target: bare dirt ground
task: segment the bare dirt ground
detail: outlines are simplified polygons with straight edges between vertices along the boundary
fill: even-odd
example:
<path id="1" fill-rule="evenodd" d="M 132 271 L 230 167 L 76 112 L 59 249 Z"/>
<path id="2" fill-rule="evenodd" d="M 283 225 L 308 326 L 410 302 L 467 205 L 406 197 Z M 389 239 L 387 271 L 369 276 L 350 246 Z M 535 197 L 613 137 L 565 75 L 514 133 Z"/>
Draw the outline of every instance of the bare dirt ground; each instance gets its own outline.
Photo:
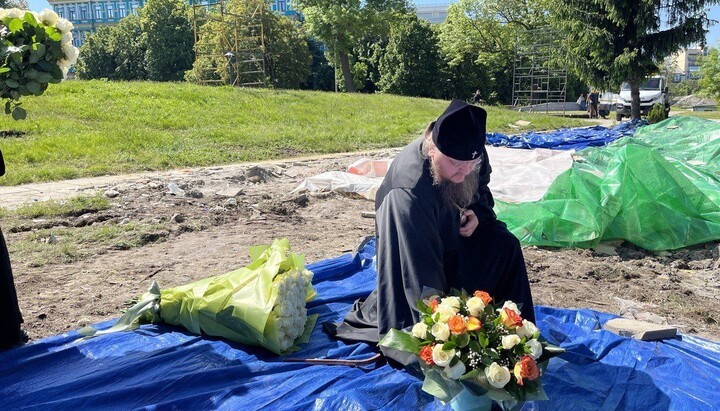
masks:
<path id="1" fill-rule="evenodd" d="M 15 279 L 26 329 L 32 341 L 119 316 L 129 300 L 145 291 L 153 279 L 163 287 L 171 287 L 232 270 L 248 263 L 247 246 L 271 242 L 272 238 L 287 237 L 296 251 L 305 254 L 308 263 L 352 252 L 364 237 L 373 234 L 374 219 L 361 216 L 363 211 L 373 211 L 373 203 L 358 196 L 336 193 L 291 193 L 305 177 L 332 170 L 344 170 L 358 154 L 302 160 L 188 170 L 172 173 L 160 173 L 112 185 L 91 187 L 110 198 L 111 207 L 105 210 L 84 212 L 74 216 L 3 221 L 3 232 L 10 247 Z M 587 308 L 618 314 L 632 315 L 652 322 L 676 325 L 681 333 L 694 334 L 717 341 L 720 329 L 720 268 L 719 244 L 715 242 L 669 252 L 652 253 L 625 243 L 606 244 L 598 250 L 525 247 L 524 251 L 536 303 L 558 307 Z M 121 236 L 106 235 L 102 240 L 77 242 L 72 232 L 98 233 L 124 228 Z M 57 254 L 64 258 L 39 258 L 37 254 L 63 248 L 75 251 Z M 376 158 L 390 157 L 398 151 L 372 152 Z"/>

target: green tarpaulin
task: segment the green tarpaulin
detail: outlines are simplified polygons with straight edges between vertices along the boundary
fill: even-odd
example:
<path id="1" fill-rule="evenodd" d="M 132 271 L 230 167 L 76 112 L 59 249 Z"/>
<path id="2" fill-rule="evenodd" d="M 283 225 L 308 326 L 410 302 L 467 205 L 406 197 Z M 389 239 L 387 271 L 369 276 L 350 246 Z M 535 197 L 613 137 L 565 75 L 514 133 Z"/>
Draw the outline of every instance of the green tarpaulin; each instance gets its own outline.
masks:
<path id="1" fill-rule="evenodd" d="M 495 209 L 499 218 L 507 223 L 509 229 L 525 244 L 564 247 L 593 247 L 603 240 L 626 240 L 648 250 L 668 250 L 720 239 L 720 123 L 692 117 L 672 117 L 660 123 L 639 128 L 633 136 L 620 139 L 604 148 L 588 148 L 575 154 L 573 166 L 555 180 L 541 200 L 534 202 L 516 204 L 497 202 Z"/>

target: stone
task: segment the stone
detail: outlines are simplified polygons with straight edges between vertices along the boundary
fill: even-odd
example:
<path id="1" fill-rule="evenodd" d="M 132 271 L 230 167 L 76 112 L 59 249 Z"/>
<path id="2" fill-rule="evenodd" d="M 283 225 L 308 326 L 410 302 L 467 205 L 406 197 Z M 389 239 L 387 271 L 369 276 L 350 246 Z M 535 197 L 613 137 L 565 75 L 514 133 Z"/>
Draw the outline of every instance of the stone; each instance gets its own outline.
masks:
<path id="1" fill-rule="evenodd" d="M 176 213 L 175 215 L 174 213 L 170 220 L 171 221 L 176 223 L 180 223 L 184 222 L 186 218 L 182 214 Z"/>
<path id="2" fill-rule="evenodd" d="M 108 198 L 115 198 L 119 196 L 121 194 L 116 190 L 112 189 L 108 189 L 110 190 L 105 191 L 104 196 Z"/>
<path id="3" fill-rule="evenodd" d="M 614 333 L 621 336 L 630 337 L 640 340 L 647 341 L 659 340 L 673 338 L 677 335 L 677 328 L 665 325 L 659 325 L 647 322 L 623 318 L 616 318 L 606 322 L 603 329 Z"/>
<path id="4" fill-rule="evenodd" d="M 216 193 L 217 196 L 222 197 L 233 198 L 239 195 L 243 194 L 242 188 L 238 187 L 231 187 L 229 186 L 224 189 L 217 192 Z"/>

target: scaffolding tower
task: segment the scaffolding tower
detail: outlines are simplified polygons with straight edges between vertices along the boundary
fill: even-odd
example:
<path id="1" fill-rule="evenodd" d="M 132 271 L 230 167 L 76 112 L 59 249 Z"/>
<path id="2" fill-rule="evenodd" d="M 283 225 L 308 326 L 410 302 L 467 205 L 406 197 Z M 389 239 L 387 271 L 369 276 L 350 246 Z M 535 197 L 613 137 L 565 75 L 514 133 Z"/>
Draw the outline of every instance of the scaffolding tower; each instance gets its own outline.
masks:
<path id="1" fill-rule="evenodd" d="M 191 0 L 194 35 L 195 63 L 193 68 L 197 82 L 201 84 L 228 84 L 249 87 L 266 85 L 265 54 L 265 38 L 263 20 L 265 0 L 249 0 L 245 2 L 246 10 L 241 14 L 228 11 L 224 0 Z"/>
<path id="2" fill-rule="evenodd" d="M 565 114 L 565 108 L 567 81 L 567 68 L 559 63 L 565 61 L 562 54 L 563 47 L 562 40 L 557 31 L 547 28 L 527 30 L 524 34 L 516 38 L 514 57 L 512 107 L 530 106 L 529 111 L 561 111 Z"/>

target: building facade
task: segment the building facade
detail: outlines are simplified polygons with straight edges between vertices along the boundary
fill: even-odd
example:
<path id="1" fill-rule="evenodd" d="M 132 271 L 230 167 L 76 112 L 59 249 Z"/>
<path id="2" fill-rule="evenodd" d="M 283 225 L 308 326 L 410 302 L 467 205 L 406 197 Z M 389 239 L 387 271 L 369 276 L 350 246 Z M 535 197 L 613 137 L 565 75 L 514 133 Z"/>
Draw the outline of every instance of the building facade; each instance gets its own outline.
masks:
<path id="1" fill-rule="evenodd" d="M 448 13 L 448 9 L 450 2 L 423 3 L 417 2 L 415 8 L 416 6 L 416 15 L 420 18 L 427 20 L 430 24 L 439 24 L 445 21 L 447 17 Z"/>
<path id="2" fill-rule="evenodd" d="M 673 78 L 675 82 L 691 79 L 698 79 L 699 75 L 700 67 L 698 59 L 702 56 L 707 56 L 709 50 L 700 48 L 688 48 L 686 49 L 682 49 L 676 54 L 672 56 L 672 66 L 674 71 Z"/>
<path id="3" fill-rule="evenodd" d="M 54 11 L 61 17 L 68 19 L 74 25 L 73 36 L 73 43 L 76 47 L 80 47 L 86 38 L 99 27 L 105 25 L 113 25 L 118 24 L 119 20 L 131 14 L 137 14 L 137 10 L 144 5 L 144 0 L 122 0 L 118 1 L 114 0 L 97 1 L 89 0 L 48 0 Z"/>
<path id="4" fill-rule="evenodd" d="M 59 16 L 67 19 L 74 24 L 73 37 L 73 45 L 80 47 L 86 38 L 99 27 L 105 25 L 115 25 L 123 18 L 131 14 L 137 14 L 138 10 L 145 4 L 146 0 L 48 0 L 52 8 Z M 299 15 L 292 7 L 291 0 L 274 0 L 269 3 L 270 9 L 275 12 L 288 17 L 297 19 Z M 206 1 L 201 1 L 197 3 L 206 3 Z"/>
<path id="5" fill-rule="evenodd" d="M 74 25 L 73 36 L 73 43 L 76 47 L 80 47 L 86 38 L 99 27 L 105 25 L 115 25 L 123 18 L 131 14 L 137 14 L 138 10 L 145 4 L 146 0 L 48 0 L 54 11 L 61 17 L 68 19 Z M 417 16 L 435 24 L 443 22 L 447 16 L 448 7 L 451 1 L 437 2 L 437 0 L 430 0 L 435 2 L 416 1 L 416 10 Z M 292 0 L 273 0 L 268 2 L 271 11 L 299 21 L 303 17 L 292 7 Z M 207 2 L 206 0 L 199 0 L 201 4 Z"/>

